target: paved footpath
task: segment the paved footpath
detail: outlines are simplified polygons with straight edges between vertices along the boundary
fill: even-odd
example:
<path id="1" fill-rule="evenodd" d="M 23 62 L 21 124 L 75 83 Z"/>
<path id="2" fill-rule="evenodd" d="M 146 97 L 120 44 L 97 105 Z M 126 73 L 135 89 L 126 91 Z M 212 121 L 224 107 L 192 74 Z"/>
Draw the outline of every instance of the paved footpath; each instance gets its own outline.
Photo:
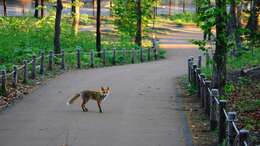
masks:
<path id="1" fill-rule="evenodd" d="M 180 32 L 172 30 L 168 36 L 159 36 L 163 47 L 168 49 L 168 58 L 157 62 L 102 68 L 98 69 L 82 70 L 65 73 L 55 79 L 48 81 L 46 85 L 42 86 L 13 107 L 6 111 L 0 114 L 0 146 L 59 146 L 66 144 L 69 146 L 187 146 L 191 145 L 190 134 L 183 113 L 180 109 L 180 100 L 176 95 L 176 78 L 186 73 L 187 66 L 186 63 L 189 56 L 198 54 L 197 50 L 193 46 L 189 45 L 189 39 L 201 37 L 200 35 L 186 32 Z M 88 106 L 89 112 L 81 112 L 80 109 L 79 101 L 68 107 L 66 103 L 67 98 L 84 89 L 95 89 L 103 85 L 112 87 L 112 95 L 102 104 L 104 113 L 100 114 L 94 101 L 89 102 Z M 177 43 L 180 47 L 174 47 Z"/>

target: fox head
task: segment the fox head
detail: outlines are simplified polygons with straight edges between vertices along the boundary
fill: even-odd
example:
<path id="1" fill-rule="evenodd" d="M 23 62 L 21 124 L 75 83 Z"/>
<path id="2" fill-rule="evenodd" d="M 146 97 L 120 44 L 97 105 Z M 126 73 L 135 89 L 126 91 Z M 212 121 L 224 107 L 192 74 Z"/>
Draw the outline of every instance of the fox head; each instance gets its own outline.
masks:
<path id="1" fill-rule="evenodd" d="M 104 95 L 108 95 L 110 93 L 111 89 L 109 87 L 105 88 L 102 86 L 101 87 L 101 94 Z"/>

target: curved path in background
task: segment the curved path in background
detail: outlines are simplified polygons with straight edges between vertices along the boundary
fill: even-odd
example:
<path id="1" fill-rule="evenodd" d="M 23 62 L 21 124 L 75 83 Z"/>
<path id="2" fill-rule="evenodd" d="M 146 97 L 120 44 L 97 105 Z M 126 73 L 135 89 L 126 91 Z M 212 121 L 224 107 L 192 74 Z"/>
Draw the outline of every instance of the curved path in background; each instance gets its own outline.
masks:
<path id="1" fill-rule="evenodd" d="M 190 134 L 182 111 L 180 110 L 181 104 L 176 92 L 176 78 L 186 73 L 187 67 L 187 58 L 192 55 L 196 56 L 199 52 L 189 43 L 189 39 L 202 37 L 199 33 L 180 32 L 175 30 L 169 30 L 169 35 L 159 36 L 162 47 L 166 48 L 168 52 L 167 59 L 156 62 L 103 68 L 86 70 L 82 70 L 65 73 L 56 78 L 51 80 L 28 96 L 25 96 L 23 100 L 8 110 L 0 114 L 0 146 L 59 146 L 66 144 L 69 146 L 187 146 L 191 145 Z M 84 113 L 80 111 L 79 101 L 69 107 L 65 105 L 67 98 L 84 89 L 95 89 L 103 85 L 109 85 L 112 89 L 111 97 L 102 104 L 104 113 L 100 114 L 94 101 L 90 101 L 88 105 L 89 112 Z"/>

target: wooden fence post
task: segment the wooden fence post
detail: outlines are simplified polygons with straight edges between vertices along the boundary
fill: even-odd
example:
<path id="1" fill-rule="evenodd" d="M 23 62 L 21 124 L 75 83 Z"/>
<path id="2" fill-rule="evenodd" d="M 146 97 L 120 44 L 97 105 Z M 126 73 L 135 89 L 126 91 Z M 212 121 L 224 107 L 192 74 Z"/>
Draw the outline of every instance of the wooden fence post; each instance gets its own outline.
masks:
<path id="1" fill-rule="evenodd" d="M 210 89 L 211 83 L 211 81 L 210 80 L 206 80 L 205 82 L 204 97 L 203 101 L 204 100 L 205 113 L 209 116 L 210 116 L 210 94 L 208 89 Z"/>
<path id="2" fill-rule="evenodd" d="M 40 65 L 40 74 L 43 75 L 44 73 L 44 60 L 45 58 L 44 51 L 41 51 Z"/>
<path id="3" fill-rule="evenodd" d="M 201 64 L 202 59 L 202 56 L 198 56 L 198 68 L 202 68 L 201 67 L 202 62 Z"/>
<path id="4" fill-rule="evenodd" d="M 13 68 L 12 84 L 12 87 L 15 88 L 16 88 L 17 85 L 18 75 L 17 67 L 15 65 Z"/>
<path id="5" fill-rule="evenodd" d="M 140 51 L 140 62 L 144 62 L 143 55 L 143 48 L 141 46 Z"/>
<path id="6" fill-rule="evenodd" d="M 226 117 L 224 111 L 224 110 L 226 107 L 226 105 L 227 101 L 225 100 L 220 100 L 219 103 L 219 125 L 218 123 L 219 128 L 219 132 L 218 136 L 219 138 L 218 140 L 219 144 L 223 143 L 223 142 L 226 137 L 226 122 L 225 124 L 226 120 Z"/>
<path id="7" fill-rule="evenodd" d="M 212 131 L 216 129 L 217 128 L 217 124 L 216 111 L 216 103 L 214 97 L 219 97 L 219 93 L 218 89 L 211 89 L 212 95 L 210 95 L 210 130 L 212 130 Z"/>
<path id="8" fill-rule="evenodd" d="M 123 63 L 126 64 L 127 62 L 127 58 L 126 49 L 124 47 L 123 52 L 123 61 L 124 59 Z"/>
<path id="9" fill-rule="evenodd" d="M 201 104 L 203 108 L 204 104 L 204 85 L 205 75 L 204 74 L 200 74 L 200 86 L 199 84 L 200 88 L 200 93 L 199 97 L 201 98 Z"/>
<path id="10" fill-rule="evenodd" d="M 228 143 L 229 145 L 232 146 L 234 145 L 234 141 L 236 136 L 236 132 L 233 127 L 233 123 L 236 119 L 236 112 L 228 112 L 228 139 L 227 137 Z"/>
<path id="11" fill-rule="evenodd" d="M 106 64 L 106 49 L 103 49 L 102 53 L 103 51 L 102 57 L 104 67 Z"/>
<path id="12" fill-rule="evenodd" d="M 149 51 L 146 53 L 148 53 L 147 55 L 148 59 L 147 57 L 148 61 L 151 61 L 151 48 L 149 47 L 147 51 Z"/>
<path id="13" fill-rule="evenodd" d="M 117 49 L 113 48 L 113 52 L 111 53 L 113 53 L 112 58 L 112 65 L 116 65 L 116 50 Z"/>
<path id="14" fill-rule="evenodd" d="M 32 67 L 31 78 L 34 79 L 36 78 L 36 57 L 34 54 L 32 57 Z"/>
<path id="15" fill-rule="evenodd" d="M 77 65 L 77 69 L 80 69 L 81 67 L 81 63 L 80 54 L 80 50 L 81 49 L 77 48 L 76 53 Z"/>
<path id="16" fill-rule="evenodd" d="M 92 67 L 93 69 L 94 65 L 94 50 L 92 48 L 90 51 L 90 67 Z"/>
<path id="17" fill-rule="evenodd" d="M 191 81 L 191 73 L 193 61 L 193 57 L 191 56 L 188 60 L 188 77 L 190 83 Z"/>
<path id="18" fill-rule="evenodd" d="M 65 55 L 64 50 L 61 50 L 61 69 L 64 70 L 65 68 Z"/>
<path id="19" fill-rule="evenodd" d="M 154 57 L 156 61 L 158 59 L 157 52 L 157 47 L 155 47 L 154 50 Z"/>
<path id="20" fill-rule="evenodd" d="M 249 131 L 244 129 L 241 129 L 239 132 L 239 146 L 244 146 L 244 140 L 246 143 L 249 137 Z"/>
<path id="21" fill-rule="evenodd" d="M 27 62 L 28 64 L 27 60 L 24 60 L 23 63 L 24 64 L 23 71 L 23 83 L 27 83 L 28 79 L 28 66 Z"/>
<path id="22" fill-rule="evenodd" d="M 191 59 L 189 57 L 188 62 L 188 80 L 190 83 L 191 79 L 191 75 L 190 77 L 191 73 L 190 75 L 191 70 L 190 65 L 191 67 L 190 63 L 191 65 Z"/>
<path id="23" fill-rule="evenodd" d="M 196 82 L 196 77 L 197 79 L 196 75 L 197 69 L 197 65 L 193 64 L 193 68 L 192 77 L 192 83 L 193 83 L 195 87 L 197 87 Z"/>
<path id="24" fill-rule="evenodd" d="M 135 62 L 135 49 L 132 49 L 132 51 L 131 55 L 132 53 L 131 58 L 131 63 L 134 64 Z"/>
<path id="25" fill-rule="evenodd" d="M 7 82 L 6 70 L 2 70 L 1 76 L 2 75 L 1 81 L 2 83 L 1 87 L 1 91 L 4 97 L 5 96 L 7 95 L 7 84 L 6 86 Z"/>
<path id="26" fill-rule="evenodd" d="M 200 92 L 200 75 L 201 71 L 200 68 L 197 68 L 196 73 L 196 78 L 195 82 L 196 80 L 197 90 L 197 95 L 199 98 Z"/>
<path id="27" fill-rule="evenodd" d="M 50 71 L 53 70 L 53 59 L 54 55 L 53 51 L 50 51 L 49 53 L 49 57 L 48 68 Z"/>

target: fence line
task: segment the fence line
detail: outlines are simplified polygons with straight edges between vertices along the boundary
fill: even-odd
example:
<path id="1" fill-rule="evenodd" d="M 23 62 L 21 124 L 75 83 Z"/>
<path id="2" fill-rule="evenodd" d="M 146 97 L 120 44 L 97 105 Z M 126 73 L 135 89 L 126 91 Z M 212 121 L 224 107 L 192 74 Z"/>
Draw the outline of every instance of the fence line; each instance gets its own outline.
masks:
<path id="1" fill-rule="evenodd" d="M 217 89 L 211 89 L 210 84 L 211 86 L 211 81 L 206 79 L 205 75 L 201 74 L 201 56 L 199 56 L 196 64 L 194 63 L 195 61 L 193 57 L 188 58 L 188 78 L 189 82 L 195 86 L 197 90 L 197 95 L 200 99 L 201 97 L 201 102 L 202 108 L 204 108 L 205 113 L 209 118 L 210 130 L 218 130 L 218 143 L 221 144 L 226 141 L 226 145 L 231 146 L 248 146 L 249 132 L 248 130 L 243 129 L 239 129 L 236 124 L 237 119 L 237 115 L 236 112 L 228 112 L 226 108 L 227 100 L 220 100 L 219 97 L 219 90 Z"/>
<path id="2" fill-rule="evenodd" d="M 54 54 L 53 50 L 48 52 L 47 56 L 42 50 L 39 57 L 37 57 L 34 55 L 30 61 L 24 60 L 22 65 L 18 66 L 14 66 L 13 70 L 9 73 L 6 72 L 6 70 L 3 70 L 0 75 L 0 95 L 6 96 L 8 93 L 7 94 L 8 81 L 8 77 L 12 77 L 11 82 L 12 83 L 11 87 L 16 88 L 20 74 L 21 71 L 22 83 L 27 83 L 29 79 L 35 79 L 37 75 L 38 70 L 40 75 L 44 75 L 46 71 L 51 71 L 54 69 L 54 65 L 59 65 L 61 70 L 64 70 L 66 65 L 65 60 L 66 62 L 66 56 L 75 55 L 76 64 L 76 68 L 78 69 L 82 68 L 82 62 L 87 63 L 91 68 L 95 67 L 95 57 L 98 53 L 93 50 L 93 49 L 88 52 L 82 52 L 78 47 L 75 52 L 70 52 L 66 53 L 63 49 L 60 54 Z M 103 50 L 100 52 L 101 56 L 100 60 L 101 60 L 103 66 L 105 66 L 109 64 L 109 60 L 107 60 L 109 55 L 107 54 L 112 54 L 111 64 L 114 65 L 118 64 L 117 57 L 121 54 L 123 54 L 119 57 L 123 57 L 123 63 L 127 63 L 128 58 L 127 53 L 130 55 L 130 63 L 134 63 L 137 62 L 137 54 L 138 52 L 140 56 L 138 61 L 142 62 L 146 61 L 144 60 L 151 61 L 153 57 L 155 61 L 159 58 L 157 53 L 159 52 L 157 47 L 153 47 L 152 49 L 151 48 L 147 49 L 147 55 L 147 59 L 144 58 L 145 53 L 144 55 L 143 49 L 136 50 L 134 49 L 129 50 L 125 49 L 117 50 L 118 49 L 108 50 Z M 82 60 L 82 56 L 89 56 L 89 62 L 86 61 L 88 60 Z M 57 64 L 57 59 L 61 59 L 60 60 Z M 152 56 L 151 50 L 152 50 L 154 54 Z"/>

